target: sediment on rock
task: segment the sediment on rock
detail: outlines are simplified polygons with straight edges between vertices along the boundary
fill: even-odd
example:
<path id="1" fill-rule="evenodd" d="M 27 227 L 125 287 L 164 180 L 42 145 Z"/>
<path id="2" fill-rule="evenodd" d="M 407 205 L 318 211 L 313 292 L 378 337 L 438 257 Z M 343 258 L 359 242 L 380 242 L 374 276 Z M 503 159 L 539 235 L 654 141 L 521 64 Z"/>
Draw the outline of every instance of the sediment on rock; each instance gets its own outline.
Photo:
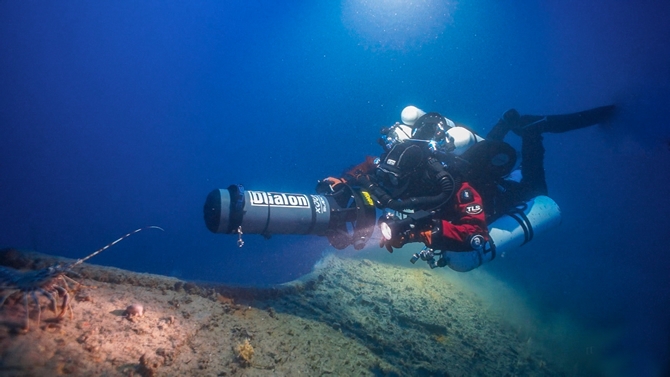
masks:
<path id="1" fill-rule="evenodd" d="M 297 281 L 273 287 L 236 287 L 219 284 L 183 281 L 178 279 L 86 264 L 75 267 L 81 287 L 73 287 L 73 318 L 55 319 L 48 299 L 41 298 L 42 320 L 37 328 L 35 305 L 29 305 L 33 328 L 25 334 L 14 330 L 25 318 L 23 307 L 18 300 L 8 300 L 0 312 L 0 371 L 2 375 L 131 375 L 236 376 L 351 375 L 370 376 L 389 375 L 527 375 L 550 376 L 568 375 L 559 362 L 542 353 L 500 316 L 488 310 L 476 295 L 441 278 L 431 270 L 401 268 L 365 260 L 343 259 L 332 256 L 321 263 L 321 268 Z M 40 254 L 6 250 L 0 252 L 0 264 L 18 268 L 42 268 L 64 260 Z M 128 316 L 125 309 L 134 304 L 142 304 L 143 316 Z"/>

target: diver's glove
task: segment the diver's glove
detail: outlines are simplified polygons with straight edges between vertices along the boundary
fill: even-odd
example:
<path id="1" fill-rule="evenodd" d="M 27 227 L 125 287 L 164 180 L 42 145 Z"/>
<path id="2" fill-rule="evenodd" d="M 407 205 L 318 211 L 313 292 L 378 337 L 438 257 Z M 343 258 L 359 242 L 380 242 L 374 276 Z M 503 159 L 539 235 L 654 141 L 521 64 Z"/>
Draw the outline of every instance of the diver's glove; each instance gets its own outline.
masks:
<path id="1" fill-rule="evenodd" d="M 430 228 L 423 231 L 420 233 L 421 241 L 428 247 L 434 249 L 440 249 L 439 244 L 443 237 L 442 234 L 442 219 L 434 219 Z"/>
<path id="2" fill-rule="evenodd" d="M 345 178 L 327 177 L 318 181 L 316 187 L 315 191 L 320 194 L 331 194 L 341 189 L 347 182 Z"/>
<path id="3" fill-rule="evenodd" d="M 406 243 L 417 242 L 424 242 L 423 233 L 430 232 L 433 225 L 433 212 L 419 211 L 418 212 L 410 214 L 404 219 L 398 219 L 395 215 L 389 214 L 379 220 L 380 228 L 382 235 L 380 242 L 380 247 L 385 247 L 388 251 L 392 253 L 394 248 L 402 248 Z"/>
<path id="4" fill-rule="evenodd" d="M 394 237 L 390 239 L 387 239 L 383 237 L 380 240 L 380 248 L 386 248 L 389 253 L 393 253 L 394 249 L 402 248 L 408 242 L 407 238 L 401 235 L 396 236 L 398 237 Z"/>
<path id="5" fill-rule="evenodd" d="M 383 235 L 380 241 L 380 247 L 385 247 L 391 254 L 394 248 L 398 249 L 403 247 L 405 244 L 415 242 L 423 242 L 420 231 L 413 229 L 407 229 L 407 230 L 394 234 L 391 239 L 386 239 Z"/>

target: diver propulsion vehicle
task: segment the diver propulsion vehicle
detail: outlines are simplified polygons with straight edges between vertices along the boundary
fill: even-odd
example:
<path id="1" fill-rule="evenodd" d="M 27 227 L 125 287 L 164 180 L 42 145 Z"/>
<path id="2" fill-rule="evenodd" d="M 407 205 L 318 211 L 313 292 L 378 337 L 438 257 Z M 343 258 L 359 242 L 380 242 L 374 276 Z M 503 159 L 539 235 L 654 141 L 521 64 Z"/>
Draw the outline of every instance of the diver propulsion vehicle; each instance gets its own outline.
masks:
<path id="1" fill-rule="evenodd" d="M 295 234 L 325 236 L 335 249 L 343 249 L 351 245 L 357 250 L 363 249 L 372 235 L 377 223 L 378 214 L 373 201 L 366 191 L 348 187 L 348 197 L 332 195 L 302 194 L 247 190 L 240 184 L 230 186 L 226 189 L 216 189 L 209 193 L 204 205 L 204 217 L 207 228 L 213 233 L 238 234 L 238 246 L 243 246 L 242 234 L 259 234 L 268 237 L 274 234 Z M 546 196 L 538 196 L 521 205 L 516 207 L 490 224 L 488 228 L 490 241 L 483 243 L 472 251 L 437 251 L 425 248 L 411 257 L 412 264 L 420 259 L 426 261 L 431 268 L 447 266 L 456 271 L 466 272 L 492 260 L 497 256 L 528 243 L 536 236 L 558 225 L 561 221 L 560 210 L 556 202 Z"/>
<path id="2" fill-rule="evenodd" d="M 207 228 L 214 233 L 238 234 L 238 246 L 244 245 L 241 235 L 245 233 L 262 235 L 267 238 L 274 234 L 293 234 L 326 236 L 333 247 L 343 249 L 351 245 L 357 250 L 363 249 L 374 230 L 376 219 L 376 210 L 373 200 L 367 192 L 346 186 L 346 190 L 341 190 L 335 195 L 303 194 L 246 190 L 242 185 L 236 184 L 224 189 L 216 189 L 208 194 L 204 207 L 204 217 Z"/>

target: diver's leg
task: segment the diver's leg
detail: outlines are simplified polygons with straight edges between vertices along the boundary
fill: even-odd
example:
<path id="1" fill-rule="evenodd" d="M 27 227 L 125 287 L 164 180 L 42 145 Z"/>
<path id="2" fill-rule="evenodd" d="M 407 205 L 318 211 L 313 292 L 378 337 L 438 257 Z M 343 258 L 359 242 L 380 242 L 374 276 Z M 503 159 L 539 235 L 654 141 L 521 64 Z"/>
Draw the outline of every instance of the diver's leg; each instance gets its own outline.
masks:
<path id="1" fill-rule="evenodd" d="M 521 152 L 522 160 L 521 164 L 522 178 L 521 183 L 524 188 L 524 199 L 526 200 L 539 195 L 547 195 L 548 191 L 545 174 L 544 165 L 544 158 L 545 150 L 542 142 L 543 140 L 541 133 L 536 131 L 527 131 L 522 134 L 522 143 Z"/>

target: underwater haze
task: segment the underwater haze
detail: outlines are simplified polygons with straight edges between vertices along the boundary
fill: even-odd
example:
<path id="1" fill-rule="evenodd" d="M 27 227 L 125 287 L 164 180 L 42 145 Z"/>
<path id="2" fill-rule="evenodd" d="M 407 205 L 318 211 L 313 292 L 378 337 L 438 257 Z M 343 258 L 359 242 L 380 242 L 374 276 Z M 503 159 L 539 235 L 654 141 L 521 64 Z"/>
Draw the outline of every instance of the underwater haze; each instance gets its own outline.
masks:
<path id="1" fill-rule="evenodd" d="M 283 283 L 307 274 L 330 248 L 326 239 L 314 236 L 244 236 L 245 246 L 238 249 L 235 236 L 211 234 L 201 216 L 204 199 L 211 190 L 239 183 L 250 189 L 313 194 L 317 179 L 341 174 L 344 169 L 382 151 L 376 142 L 380 128 L 400 120 L 400 111 L 409 104 L 442 114 L 485 135 L 507 109 L 514 107 L 522 114 L 560 114 L 616 103 L 617 117 L 609 124 L 545 137 L 547 178 L 551 197 L 562 207 L 562 225 L 545 236 L 478 269 L 477 273 L 490 274 L 516 288 L 546 314 L 567 313 L 593 330 L 617 334 L 617 341 L 602 353 L 616 365 L 603 368 L 604 374 L 622 376 L 654 376 L 670 373 L 670 282 L 667 275 L 670 267 L 670 126 L 670 2 L 657 0 L 600 0 L 492 1 L 383 0 L 291 1 L 279 6 L 275 1 L 0 1 L 0 248 L 11 247 L 76 258 L 83 257 L 132 230 L 149 225 L 161 226 L 166 232 L 146 230 L 91 259 L 92 263 L 189 279 L 249 285 Z M 386 253 L 372 244 L 367 252 Z"/>

